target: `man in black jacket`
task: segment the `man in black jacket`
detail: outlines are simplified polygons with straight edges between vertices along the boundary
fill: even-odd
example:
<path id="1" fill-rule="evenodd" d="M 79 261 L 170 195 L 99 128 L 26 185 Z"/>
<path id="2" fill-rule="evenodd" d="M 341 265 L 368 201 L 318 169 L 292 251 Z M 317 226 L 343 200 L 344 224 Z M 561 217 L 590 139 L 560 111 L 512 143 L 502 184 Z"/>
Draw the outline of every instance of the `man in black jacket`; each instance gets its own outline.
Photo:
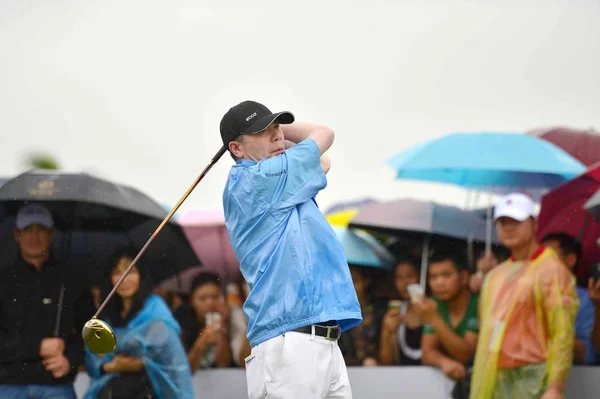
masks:
<path id="1" fill-rule="evenodd" d="M 6 261 L 6 254 L 0 254 L 0 398 L 12 399 L 47 398 L 75 398 L 73 383 L 78 368 L 83 362 L 84 348 L 80 333 L 84 323 L 95 311 L 90 292 L 82 282 L 81 273 L 76 270 L 71 270 L 57 260 L 49 250 L 54 233 L 54 225 L 52 216 L 48 209 L 38 204 L 30 204 L 22 207 L 17 214 L 14 234 L 20 250 L 16 262 Z"/>

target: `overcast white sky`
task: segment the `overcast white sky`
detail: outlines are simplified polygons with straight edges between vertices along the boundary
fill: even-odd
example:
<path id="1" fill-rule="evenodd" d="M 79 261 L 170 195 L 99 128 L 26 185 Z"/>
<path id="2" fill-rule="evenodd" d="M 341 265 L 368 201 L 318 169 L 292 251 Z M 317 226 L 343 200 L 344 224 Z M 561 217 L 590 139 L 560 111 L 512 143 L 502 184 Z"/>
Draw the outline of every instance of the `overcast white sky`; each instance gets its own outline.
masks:
<path id="1" fill-rule="evenodd" d="M 382 198 L 419 197 L 464 206 L 465 192 L 449 186 L 397 181 L 384 162 L 395 153 L 419 142 L 455 131 L 519 131 L 558 124 L 581 128 L 600 127 L 600 2 L 593 0 L 515 1 L 499 0 L 342 1 L 334 0 L 271 1 L 215 0 L 26 1 L 0 0 L 0 176 L 10 176 L 23 171 L 22 159 L 29 151 L 42 150 L 55 154 L 66 170 L 85 171 L 142 189 L 160 202 L 174 204 L 220 147 L 219 120 L 231 105 L 250 98 L 264 103 L 273 110 L 292 110 L 298 119 L 328 123 L 338 135 L 330 154 L 333 162 L 328 189 L 318 196 L 321 207 L 366 196 Z M 220 208 L 222 189 L 232 160 L 225 156 L 195 191 L 183 208 Z"/>

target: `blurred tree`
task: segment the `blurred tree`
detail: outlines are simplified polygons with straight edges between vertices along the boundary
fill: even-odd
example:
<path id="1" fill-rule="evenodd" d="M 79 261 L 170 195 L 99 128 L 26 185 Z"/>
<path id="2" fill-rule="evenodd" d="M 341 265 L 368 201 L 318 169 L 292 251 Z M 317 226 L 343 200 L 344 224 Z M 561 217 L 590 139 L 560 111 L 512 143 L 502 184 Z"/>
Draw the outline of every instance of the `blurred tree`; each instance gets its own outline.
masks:
<path id="1" fill-rule="evenodd" d="M 56 170 L 60 169 L 60 165 L 55 157 L 49 154 L 43 153 L 36 153 L 29 155 L 26 159 L 25 163 L 27 168 L 40 169 L 52 170 Z"/>

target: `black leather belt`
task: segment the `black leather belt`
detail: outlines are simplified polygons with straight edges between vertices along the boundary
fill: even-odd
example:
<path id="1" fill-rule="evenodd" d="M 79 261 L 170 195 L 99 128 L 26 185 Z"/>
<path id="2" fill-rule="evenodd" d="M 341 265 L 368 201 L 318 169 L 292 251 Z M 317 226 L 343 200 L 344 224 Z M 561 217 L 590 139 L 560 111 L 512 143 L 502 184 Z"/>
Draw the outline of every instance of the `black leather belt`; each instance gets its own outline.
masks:
<path id="1" fill-rule="evenodd" d="M 340 339 L 342 331 L 337 322 L 333 321 L 329 321 L 327 322 L 321 322 L 317 324 L 314 324 L 314 332 L 315 336 L 319 336 L 332 341 L 336 341 Z M 307 325 L 294 330 L 292 331 L 309 334 L 312 334 L 313 330 L 313 325 Z"/>

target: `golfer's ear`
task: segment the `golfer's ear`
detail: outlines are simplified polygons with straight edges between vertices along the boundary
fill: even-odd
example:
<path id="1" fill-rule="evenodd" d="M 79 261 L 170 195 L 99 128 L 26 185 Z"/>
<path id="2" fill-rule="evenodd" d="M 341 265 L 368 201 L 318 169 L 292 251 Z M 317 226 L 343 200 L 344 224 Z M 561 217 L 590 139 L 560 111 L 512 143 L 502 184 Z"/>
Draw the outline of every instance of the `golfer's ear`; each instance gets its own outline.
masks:
<path id="1" fill-rule="evenodd" d="M 19 242 L 21 237 L 21 231 L 15 228 L 14 230 L 13 228 L 13 235 L 16 241 Z"/>
<path id="2" fill-rule="evenodd" d="M 231 153 L 235 156 L 240 159 L 243 158 L 243 150 L 242 146 L 240 142 L 234 140 L 230 142 L 228 146 Z"/>

